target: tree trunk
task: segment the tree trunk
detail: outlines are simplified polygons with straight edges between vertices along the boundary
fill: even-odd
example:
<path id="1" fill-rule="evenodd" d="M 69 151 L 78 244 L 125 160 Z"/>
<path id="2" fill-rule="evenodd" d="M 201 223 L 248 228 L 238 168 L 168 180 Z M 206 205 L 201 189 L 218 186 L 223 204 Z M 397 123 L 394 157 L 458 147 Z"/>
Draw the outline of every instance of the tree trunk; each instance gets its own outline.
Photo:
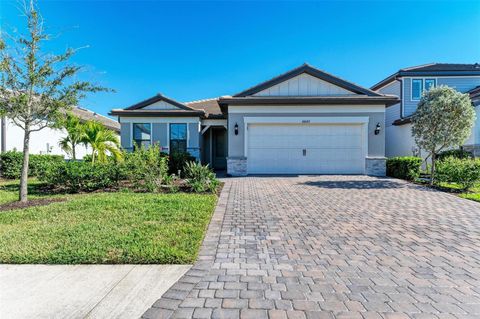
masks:
<path id="1" fill-rule="evenodd" d="M 24 138 L 23 153 L 23 160 L 21 172 L 20 183 L 19 201 L 22 202 L 27 202 L 28 188 L 28 182 L 29 160 L 29 147 L 30 131 L 28 125 L 26 125 L 25 128 Z"/>
<path id="2" fill-rule="evenodd" d="M 72 144 L 72 158 L 75 162 L 76 158 L 76 155 L 75 144 Z"/>
<path id="3" fill-rule="evenodd" d="M 432 152 L 432 157 L 431 174 L 430 185 L 434 186 L 435 170 L 435 164 L 436 156 L 435 152 Z"/>
<path id="4" fill-rule="evenodd" d="M 94 164 L 95 160 L 95 152 L 93 149 L 92 154 L 92 164 Z"/>

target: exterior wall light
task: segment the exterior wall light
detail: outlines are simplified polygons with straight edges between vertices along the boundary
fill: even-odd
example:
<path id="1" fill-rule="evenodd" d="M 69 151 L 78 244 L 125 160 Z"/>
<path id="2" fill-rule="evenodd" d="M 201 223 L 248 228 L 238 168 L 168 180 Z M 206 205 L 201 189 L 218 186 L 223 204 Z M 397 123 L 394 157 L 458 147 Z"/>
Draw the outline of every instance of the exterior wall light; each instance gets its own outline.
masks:
<path id="1" fill-rule="evenodd" d="M 238 123 L 235 123 L 234 130 L 234 134 L 237 135 L 238 135 L 238 127 L 239 129 Z"/>
<path id="2" fill-rule="evenodd" d="M 374 133 L 375 135 L 379 135 L 381 127 L 380 123 L 377 123 Z"/>

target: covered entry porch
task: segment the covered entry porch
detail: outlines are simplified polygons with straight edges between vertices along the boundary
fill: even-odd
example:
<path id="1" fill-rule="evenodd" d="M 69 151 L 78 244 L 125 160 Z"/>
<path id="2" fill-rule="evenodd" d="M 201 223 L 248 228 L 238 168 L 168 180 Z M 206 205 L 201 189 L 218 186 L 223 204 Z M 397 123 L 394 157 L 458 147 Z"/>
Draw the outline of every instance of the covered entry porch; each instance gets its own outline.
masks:
<path id="1" fill-rule="evenodd" d="M 216 171 L 221 171 L 226 170 L 226 161 L 228 145 L 227 136 L 227 119 L 216 119 L 214 120 L 206 120 L 202 121 L 201 130 L 201 134 L 202 152 L 201 156 L 202 164 L 207 164 Z"/>

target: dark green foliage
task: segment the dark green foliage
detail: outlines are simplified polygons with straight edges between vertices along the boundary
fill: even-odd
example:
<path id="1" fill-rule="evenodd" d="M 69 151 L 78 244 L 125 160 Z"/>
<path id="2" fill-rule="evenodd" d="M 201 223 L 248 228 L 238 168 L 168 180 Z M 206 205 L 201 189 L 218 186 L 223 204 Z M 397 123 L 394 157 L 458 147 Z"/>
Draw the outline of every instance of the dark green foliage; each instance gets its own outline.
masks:
<path id="1" fill-rule="evenodd" d="M 395 157 L 387 159 L 387 176 L 408 180 L 414 180 L 420 176 L 420 172 L 422 161 L 422 159 L 417 157 Z"/>
<path id="2" fill-rule="evenodd" d="M 161 190 L 162 186 L 169 184 L 171 180 L 168 175 L 168 158 L 162 154 L 158 145 L 153 145 L 148 148 L 140 148 L 131 153 L 127 153 L 124 163 L 119 165 L 123 166 L 127 178 L 137 190 L 152 192 L 156 192 Z"/>
<path id="3" fill-rule="evenodd" d="M 437 154 L 436 158 L 437 160 L 441 160 L 445 159 L 449 157 L 453 157 L 461 159 L 464 159 L 473 158 L 473 154 L 470 152 L 460 149 L 455 149 L 453 150 L 449 150 L 441 152 L 438 154 Z"/>
<path id="4" fill-rule="evenodd" d="M 219 183 L 215 175 L 210 168 L 206 165 L 204 166 L 196 162 L 192 161 L 185 164 L 185 173 L 187 185 L 195 192 L 215 192 L 217 188 Z"/>
<path id="5" fill-rule="evenodd" d="M 480 181 L 480 159 L 460 158 L 451 157 L 447 157 L 437 162 L 437 182 L 444 183 L 455 183 L 461 186 L 463 190 L 468 190 Z"/>
<path id="6" fill-rule="evenodd" d="M 93 164 L 87 162 L 73 161 L 68 162 L 49 163 L 45 168 L 38 176 L 39 180 L 43 182 L 49 187 L 70 192 L 88 192 L 101 189 L 105 189 L 117 186 L 119 181 L 125 178 L 119 165 L 103 164 L 99 163 Z"/>
<path id="7" fill-rule="evenodd" d="M 184 177 L 185 164 L 188 162 L 196 161 L 195 157 L 191 156 L 188 152 L 173 152 L 173 153 L 169 155 L 169 174 L 174 174 L 178 175 L 179 170 L 180 172 L 180 177 Z"/>
<path id="8" fill-rule="evenodd" d="M 9 179 L 15 179 L 20 178 L 23 156 L 23 152 L 11 151 L 0 154 L 0 164 L 2 177 Z M 59 155 L 50 155 L 48 154 L 44 155 L 30 154 L 29 176 L 37 176 L 44 168 L 44 167 L 50 163 L 59 163 L 64 161 L 63 156 Z"/>

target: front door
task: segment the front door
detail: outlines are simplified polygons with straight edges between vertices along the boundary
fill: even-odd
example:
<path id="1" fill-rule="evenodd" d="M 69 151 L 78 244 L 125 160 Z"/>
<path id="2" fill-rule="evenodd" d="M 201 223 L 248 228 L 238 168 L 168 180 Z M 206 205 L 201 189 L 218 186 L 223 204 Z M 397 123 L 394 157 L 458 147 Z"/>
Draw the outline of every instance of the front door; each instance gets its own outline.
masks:
<path id="1" fill-rule="evenodd" d="M 212 145 L 213 168 L 219 170 L 226 170 L 227 142 L 227 138 L 226 129 L 222 128 L 213 128 L 212 131 L 213 134 Z"/>

